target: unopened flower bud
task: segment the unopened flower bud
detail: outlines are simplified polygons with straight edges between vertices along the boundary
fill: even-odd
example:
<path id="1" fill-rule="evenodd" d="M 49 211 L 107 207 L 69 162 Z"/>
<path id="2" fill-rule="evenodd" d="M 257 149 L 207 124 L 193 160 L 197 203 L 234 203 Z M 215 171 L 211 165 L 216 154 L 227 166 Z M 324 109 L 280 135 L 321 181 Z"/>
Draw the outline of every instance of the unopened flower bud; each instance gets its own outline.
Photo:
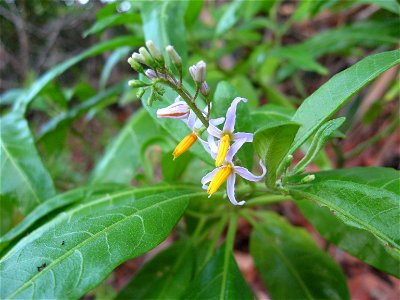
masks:
<path id="1" fill-rule="evenodd" d="M 134 52 L 136 53 L 133 53 L 131 57 L 138 63 L 140 63 L 144 64 L 145 62 L 144 58 L 141 54 Z"/>
<path id="2" fill-rule="evenodd" d="M 314 179 L 315 181 L 315 176 L 314 174 L 310 174 L 306 176 L 301 180 L 301 183 L 308 183 L 313 181 Z"/>
<path id="3" fill-rule="evenodd" d="M 160 63 L 164 64 L 164 59 L 162 53 L 160 51 L 154 44 L 151 40 L 150 40 L 146 42 L 146 45 L 150 53 L 154 59 Z"/>
<path id="4" fill-rule="evenodd" d="M 154 60 L 150 53 L 145 49 L 147 48 L 142 47 L 140 48 L 139 49 L 139 53 L 143 56 L 145 64 L 150 65 L 148 66 L 153 66 L 154 64 Z"/>
<path id="5" fill-rule="evenodd" d="M 208 85 L 205 81 L 203 82 L 202 82 L 200 90 L 201 94 L 202 94 L 207 97 L 210 93 L 210 90 Z"/>
<path id="6" fill-rule="evenodd" d="M 139 73 L 143 73 L 144 71 L 144 70 L 140 63 L 139 63 L 134 59 L 131 57 L 129 59 L 128 57 L 128 62 L 135 71 Z"/>
<path id="7" fill-rule="evenodd" d="M 139 88 L 136 94 L 136 97 L 139 99 L 141 99 L 144 93 L 145 93 L 145 89 L 143 88 Z"/>
<path id="8" fill-rule="evenodd" d="M 174 65 L 179 69 L 182 67 L 182 60 L 178 53 L 176 51 L 173 46 L 169 45 L 166 48 L 166 50 Z"/>
<path id="9" fill-rule="evenodd" d="M 149 78 L 152 79 L 156 79 L 157 77 L 157 75 L 154 70 L 150 69 L 148 69 L 145 71 L 145 75 Z"/>
<path id="10" fill-rule="evenodd" d="M 128 83 L 128 85 L 135 88 L 140 87 L 148 86 L 148 84 L 142 81 L 138 80 L 130 80 Z"/>
<path id="11" fill-rule="evenodd" d="M 204 61 L 200 61 L 195 65 L 191 66 L 189 69 L 189 71 L 194 81 L 199 84 L 205 81 L 206 71 L 206 65 Z"/>
<path id="12" fill-rule="evenodd" d="M 167 118 L 184 119 L 188 117 L 189 113 L 190 110 L 188 105 L 184 101 L 180 100 L 178 100 L 172 104 L 167 107 L 163 108 L 157 110 L 157 117 L 160 118 Z"/>

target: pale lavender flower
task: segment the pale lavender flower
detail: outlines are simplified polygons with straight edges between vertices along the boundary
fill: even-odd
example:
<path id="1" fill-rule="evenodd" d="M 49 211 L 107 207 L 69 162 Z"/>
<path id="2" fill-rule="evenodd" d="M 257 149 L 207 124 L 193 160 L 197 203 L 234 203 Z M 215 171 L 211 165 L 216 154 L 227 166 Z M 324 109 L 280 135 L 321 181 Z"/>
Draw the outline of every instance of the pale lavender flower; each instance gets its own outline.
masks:
<path id="1" fill-rule="evenodd" d="M 189 116 L 190 109 L 188 105 L 187 105 L 185 101 L 181 100 L 180 96 L 178 96 L 175 100 L 175 102 L 167 107 L 163 108 L 157 110 L 157 117 L 160 118 L 166 118 L 183 119 L 187 119 Z M 149 71 L 148 69 L 146 72 Z"/>
<path id="2" fill-rule="evenodd" d="M 201 60 L 195 65 L 191 65 L 193 66 L 189 67 L 189 71 L 193 79 L 196 83 L 200 84 L 205 81 L 206 73 L 206 64 L 205 62 Z"/>
<path id="3" fill-rule="evenodd" d="M 227 181 L 227 194 L 229 199 L 232 204 L 237 205 L 242 205 L 246 202 L 244 201 L 237 202 L 235 195 L 235 188 L 236 174 L 245 179 L 249 181 L 260 181 L 265 176 L 267 169 L 260 159 L 260 165 L 262 169 L 262 174 L 258 176 L 251 173 L 248 169 L 239 166 L 235 166 L 232 161 L 233 157 L 244 143 L 245 143 L 245 139 L 241 139 L 234 143 L 230 148 L 228 152 L 227 158 L 222 166 L 216 168 L 202 178 L 201 182 L 203 186 L 203 189 L 207 189 L 207 193 L 209 194 L 209 197 L 216 192 L 225 181 Z M 215 144 L 209 144 L 209 151 L 213 158 L 215 158 L 217 154 L 217 149 Z M 206 184 L 210 182 L 209 186 Z"/>
<path id="4" fill-rule="evenodd" d="M 220 140 L 217 143 L 219 149 L 218 149 L 215 163 L 216 167 L 221 166 L 226 159 L 228 151 L 231 146 L 231 141 L 240 141 L 242 144 L 246 142 L 253 142 L 253 134 L 249 133 L 242 132 L 234 133 L 234 129 L 236 120 L 236 110 L 238 103 L 242 101 L 246 103 L 248 99 L 237 97 L 232 101 L 231 105 L 227 111 L 225 123 L 223 129 L 221 130 L 218 128 L 211 122 L 207 130 L 209 134 L 208 143 L 214 141 L 214 137 Z"/>

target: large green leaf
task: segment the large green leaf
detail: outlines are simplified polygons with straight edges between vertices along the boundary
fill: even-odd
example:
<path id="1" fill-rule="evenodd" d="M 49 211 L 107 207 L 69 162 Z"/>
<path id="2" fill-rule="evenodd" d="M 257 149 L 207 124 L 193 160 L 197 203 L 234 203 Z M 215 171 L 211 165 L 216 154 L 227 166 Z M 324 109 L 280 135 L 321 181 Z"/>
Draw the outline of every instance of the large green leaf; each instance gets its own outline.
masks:
<path id="1" fill-rule="evenodd" d="M 78 298 L 97 285 L 117 266 L 126 260 L 140 255 L 155 247 L 165 239 L 178 221 L 183 213 L 191 196 L 197 194 L 192 190 L 174 190 L 170 187 L 163 186 L 132 189 L 100 196 L 87 203 L 76 206 L 62 213 L 31 233 L 14 246 L 0 261 L 0 278 L 2 283 L 1 298 L 11 299 L 16 298 Z"/>
<path id="2" fill-rule="evenodd" d="M 287 221 L 273 213 L 262 213 L 262 219 L 254 229 L 251 235 L 250 246 L 250 252 L 254 259 L 257 268 L 267 288 L 273 299 L 349 299 L 349 295 L 344 274 L 328 254 L 318 248 L 314 241 L 308 232 L 303 229 L 293 227 Z"/>
<path id="3" fill-rule="evenodd" d="M 30 103 L 40 92 L 49 82 L 61 74 L 74 65 L 83 60 L 90 57 L 101 54 L 101 53 L 125 46 L 136 46 L 140 45 L 143 41 L 142 39 L 135 36 L 123 36 L 114 39 L 99 43 L 92 47 L 86 50 L 80 54 L 69 59 L 50 70 L 39 78 L 29 89 L 26 94 L 20 97 L 19 101 L 15 102 L 14 109 L 24 114 L 27 107 Z"/>
<path id="4" fill-rule="evenodd" d="M 314 132 L 336 112 L 355 94 L 363 87 L 384 72 L 400 62 L 400 50 L 395 50 L 369 56 L 351 67 L 337 74 L 305 100 L 295 113 L 292 120 L 302 125 L 299 130 L 292 146 L 289 153 L 294 153 Z"/>
<path id="5" fill-rule="evenodd" d="M 31 211 L 34 207 L 55 194 L 55 189 L 51 178 L 44 166 L 38 154 L 26 120 L 18 114 L 14 113 L 10 113 L 0 119 L 1 124 L 0 143 L 1 176 L 0 193 L 2 198 L 6 197 L 18 202 L 19 209 L 25 214 Z"/>
<path id="6" fill-rule="evenodd" d="M 283 161 L 287 156 L 287 154 L 300 125 L 290 121 L 277 121 L 258 130 L 254 136 L 254 146 L 259 156 L 263 161 L 267 168 L 266 182 L 268 186 L 273 187 L 275 186 L 275 182 L 280 173 L 279 167 Z"/>
<path id="7" fill-rule="evenodd" d="M 151 2 L 143 1 L 141 11 L 143 23 L 143 30 L 146 40 L 152 40 L 157 47 L 166 54 L 165 51 L 165 47 L 169 45 L 173 45 L 185 63 L 187 55 L 186 35 L 184 17 L 187 5 L 187 1 L 173 1 L 168 0 L 164 1 L 153 1 Z"/>
<path id="8" fill-rule="evenodd" d="M 294 184 L 287 187 L 294 198 L 299 200 L 306 199 L 314 201 L 321 205 L 326 206 L 340 219 L 348 225 L 366 230 L 374 235 L 387 246 L 392 249 L 397 257 L 400 257 L 400 227 L 394 225 L 400 223 L 400 172 L 393 169 L 385 168 L 353 168 L 322 172 L 315 173 L 315 180 L 307 184 Z M 298 181 L 298 178 L 294 178 L 293 182 Z"/>
<path id="9" fill-rule="evenodd" d="M 120 132 L 114 141 L 110 143 L 101 159 L 98 162 L 91 176 L 91 183 L 100 183 L 109 182 L 127 184 L 131 182 L 138 169 L 141 165 L 141 147 L 149 140 L 153 138 L 164 134 L 163 129 L 151 118 L 146 110 L 142 109 L 133 115 Z"/>
<path id="10" fill-rule="evenodd" d="M 253 296 L 237 265 L 231 249 L 227 248 L 224 243 L 211 258 L 210 260 L 195 278 L 191 285 L 188 286 L 187 291 L 183 298 L 186 299 L 230 299 L 253 299 Z"/>
<path id="11" fill-rule="evenodd" d="M 133 279 L 121 292 L 116 299 L 180 299 L 191 279 L 193 273 L 195 262 L 194 248 L 189 241 L 176 243 L 167 249 L 160 253 L 149 262 L 135 275 Z"/>
<path id="12" fill-rule="evenodd" d="M 20 223 L 5 234 L 0 238 L 0 250 L 4 248 L 5 245 L 23 233 L 28 229 L 36 222 L 50 213 L 56 210 L 79 201 L 84 201 L 98 194 L 102 194 L 113 191 L 113 190 L 120 189 L 120 185 L 105 185 L 104 184 L 97 186 L 87 186 L 83 187 L 61 194 L 59 194 L 47 200 L 39 205 L 28 214 Z"/>
<path id="13" fill-rule="evenodd" d="M 307 200 L 299 200 L 296 204 L 304 215 L 325 239 L 334 244 L 338 247 L 365 262 L 383 271 L 400 278 L 400 261 L 394 257 L 394 253 L 378 241 L 370 232 L 347 225 L 333 215 L 327 207 L 322 207 L 315 203 Z"/>

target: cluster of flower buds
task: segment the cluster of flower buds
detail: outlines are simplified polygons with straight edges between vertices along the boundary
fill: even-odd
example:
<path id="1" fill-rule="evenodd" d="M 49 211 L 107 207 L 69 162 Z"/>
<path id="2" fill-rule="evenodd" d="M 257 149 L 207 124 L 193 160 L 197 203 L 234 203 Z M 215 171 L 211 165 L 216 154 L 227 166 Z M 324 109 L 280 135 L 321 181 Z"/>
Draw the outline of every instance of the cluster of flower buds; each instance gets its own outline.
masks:
<path id="1" fill-rule="evenodd" d="M 261 160 L 260 165 L 263 171 L 260 176 L 255 175 L 245 168 L 240 166 L 234 165 L 233 161 L 236 154 L 245 143 L 253 141 L 253 133 L 235 132 L 236 112 L 237 107 L 240 102 L 248 102 L 245 98 L 235 97 L 228 109 L 225 117 L 210 119 L 210 113 L 212 108 L 210 96 L 210 89 L 206 82 L 206 63 L 202 60 L 189 68 L 189 72 L 196 86 L 196 91 L 193 96 L 183 84 L 182 77 L 182 59 L 172 46 L 167 46 L 166 51 L 173 65 L 180 72 L 178 80 L 167 65 L 161 52 L 152 41 L 146 41 L 147 48 L 141 47 L 138 53 L 133 53 L 128 62 L 134 70 L 148 78 L 150 83 L 132 79 L 129 83 L 130 86 L 139 88 L 138 96 L 142 96 L 145 89 L 152 88 L 147 105 L 151 105 L 154 100 L 160 100 L 165 92 L 163 85 L 167 86 L 176 91 L 178 95 L 173 104 L 157 110 L 157 117 L 179 119 L 183 121 L 191 131 L 176 147 L 172 154 L 175 159 L 190 149 L 195 142 L 199 141 L 215 162 L 215 169 L 203 177 L 201 181 L 209 196 L 217 192 L 223 183 L 227 182 L 227 194 L 230 201 L 235 205 L 244 205 L 244 201 L 236 201 L 234 188 L 237 175 L 249 181 L 260 181 L 265 175 L 266 169 Z M 206 105 L 204 109 L 200 109 L 195 102 L 199 94 L 203 95 Z M 223 124 L 223 129 L 217 128 Z M 143 65 L 149 68 L 144 70 Z"/>

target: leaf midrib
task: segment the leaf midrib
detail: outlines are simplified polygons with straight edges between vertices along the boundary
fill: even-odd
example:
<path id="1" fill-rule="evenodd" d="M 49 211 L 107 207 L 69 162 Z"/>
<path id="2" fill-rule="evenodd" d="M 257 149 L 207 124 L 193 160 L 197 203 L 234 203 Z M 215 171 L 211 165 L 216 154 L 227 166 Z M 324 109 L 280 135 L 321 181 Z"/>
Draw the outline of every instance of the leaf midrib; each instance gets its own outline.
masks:
<path id="1" fill-rule="evenodd" d="M 94 234 L 87 239 L 78 244 L 74 247 L 69 250 L 58 258 L 54 260 L 45 268 L 43 270 L 32 277 L 12 294 L 6 297 L 11 299 L 16 295 L 27 288 L 32 284 L 34 284 L 34 280 L 39 277 L 51 270 L 56 265 L 63 260 L 68 257 L 77 250 L 78 250 L 83 246 L 89 243 L 96 238 L 100 236 L 104 233 L 110 232 L 113 228 L 131 218 L 136 216 L 140 216 L 139 213 L 142 213 L 161 204 L 164 204 L 184 198 L 189 196 L 189 194 L 185 194 L 170 198 L 162 202 L 158 202 L 141 210 L 135 211 L 134 213 L 127 216 Z M 193 193 L 192 195 L 196 195 L 201 193 Z"/>
<path id="2" fill-rule="evenodd" d="M 27 184 L 27 185 L 31 191 L 34 196 L 36 202 L 40 204 L 42 202 L 33 188 L 25 173 L 21 168 L 16 162 L 11 155 L 6 146 L 3 140 L 3 138 L 0 139 L 0 144 L 3 149 L 4 149 L 6 156 L 14 166 L 17 170 L 20 175 Z"/>
<path id="3" fill-rule="evenodd" d="M 323 198 L 315 194 L 305 191 L 293 189 L 292 192 L 298 193 L 302 196 L 311 201 L 313 201 L 316 199 L 328 207 L 333 209 L 337 211 L 350 220 L 357 224 L 361 225 L 380 239 L 381 239 L 388 243 L 395 248 L 397 252 L 400 252 L 399 245 L 389 237 L 385 233 L 376 231 L 374 228 L 367 223 L 356 217 L 344 210 L 337 206 L 331 201 L 327 201 Z M 344 182 L 340 180 L 328 180 L 324 182 L 333 182 L 342 184 Z M 350 182 L 353 184 L 357 184 L 363 186 L 372 187 L 363 183 Z M 384 190 L 389 193 L 396 194 L 388 190 Z M 377 188 L 379 187 L 374 187 Z"/>

